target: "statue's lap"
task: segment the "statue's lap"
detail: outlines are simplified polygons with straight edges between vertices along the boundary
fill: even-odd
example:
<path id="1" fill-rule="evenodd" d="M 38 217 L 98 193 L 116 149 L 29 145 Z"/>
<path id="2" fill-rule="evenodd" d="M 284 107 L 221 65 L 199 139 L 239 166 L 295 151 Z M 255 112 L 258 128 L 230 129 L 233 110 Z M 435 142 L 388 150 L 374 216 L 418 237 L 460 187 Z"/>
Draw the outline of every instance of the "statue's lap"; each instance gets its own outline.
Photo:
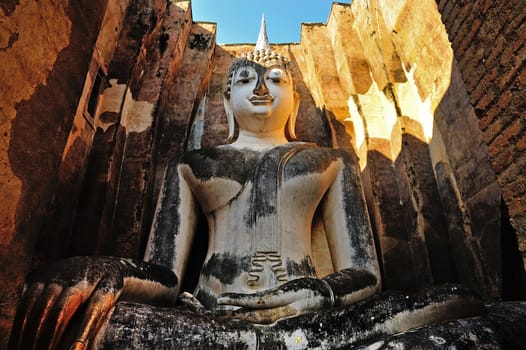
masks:
<path id="1" fill-rule="evenodd" d="M 183 307 L 170 308 L 130 303 L 118 303 L 107 327 L 103 341 L 103 348 L 119 349 L 136 348 L 174 349 L 187 348 L 226 348 L 230 349 L 243 348 L 251 349 L 306 348 L 334 349 L 344 347 L 354 347 L 379 341 L 395 334 L 428 324 L 480 315 L 484 313 L 484 307 L 478 296 L 462 286 L 456 285 L 445 285 L 428 289 L 413 295 L 391 292 L 385 292 L 358 303 L 281 320 L 271 325 L 263 326 L 233 319 L 222 318 L 209 313 L 200 314 Z M 491 337 L 484 335 L 485 330 L 479 327 L 480 320 L 467 325 L 451 327 L 442 326 L 435 329 L 433 334 L 448 333 L 441 338 L 454 339 L 453 334 L 461 329 L 472 328 L 474 337 L 484 342 L 494 341 Z M 409 331 L 409 339 L 414 340 L 415 335 Z"/>

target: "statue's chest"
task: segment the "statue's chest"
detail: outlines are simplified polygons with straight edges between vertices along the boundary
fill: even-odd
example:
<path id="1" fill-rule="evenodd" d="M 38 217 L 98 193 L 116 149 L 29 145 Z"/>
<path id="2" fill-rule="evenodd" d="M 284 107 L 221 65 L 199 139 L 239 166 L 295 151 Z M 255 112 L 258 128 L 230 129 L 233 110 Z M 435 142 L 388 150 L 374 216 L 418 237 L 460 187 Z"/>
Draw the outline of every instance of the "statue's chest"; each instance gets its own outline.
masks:
<path id="1" fill-rule="evenodd" d="M 218 148 L 191 153 L 185 160 L 190 168 L 195 179 L 201 182 L 206 182 L 221 179 L 235 181 L 241 184 L 252 182 L 268 183 L 278 179 L 282 181 L 298 177 L 323 173 L 335 159 L 328 149 L 314 147 L 310 144 L 300 144 L 300 146 L 290 147 L 278 147 L 266 152 L 260 152 L 248 150 L 240 150 L 224 148 Z"/>
<path id="2" fill-rule="evenodd" d="M 318 196 L 323 184 L 330 182 L 334 173 L 328 170 L 336 160 L 326 149 L 317 148 L 307 144 L 301 144 L 300 147 L 279 147 L 264 153 L 244 150 L 224 149 L 203 150 L 192 154 L 187 160 L 187 164 L 190 169 L 189 181 L 194 192 L 205 211 L 213 210 L 231 201 L 243 191 L 249 191 L 250 202 L 260 202 L 260 206 L 273 205 L 278 195 L 294 195 L 299 191 L 305 196 Z"/>

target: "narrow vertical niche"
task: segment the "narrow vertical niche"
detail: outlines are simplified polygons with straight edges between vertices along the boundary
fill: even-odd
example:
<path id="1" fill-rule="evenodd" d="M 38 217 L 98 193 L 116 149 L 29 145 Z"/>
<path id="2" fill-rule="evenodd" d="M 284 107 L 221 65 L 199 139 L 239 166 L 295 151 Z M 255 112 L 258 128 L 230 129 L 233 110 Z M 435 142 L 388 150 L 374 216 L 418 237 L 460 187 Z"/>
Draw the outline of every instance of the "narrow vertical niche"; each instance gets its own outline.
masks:
<path id="1" fill-rule="evenodd" d="M 93 126 L 96 114 L 98 104 L 105 85 L 106 77 L 104 73 L 100 67 L 96 74 L 95 79 L 90 92 L 88 101 L 84 115 L 88 122 Z"/>

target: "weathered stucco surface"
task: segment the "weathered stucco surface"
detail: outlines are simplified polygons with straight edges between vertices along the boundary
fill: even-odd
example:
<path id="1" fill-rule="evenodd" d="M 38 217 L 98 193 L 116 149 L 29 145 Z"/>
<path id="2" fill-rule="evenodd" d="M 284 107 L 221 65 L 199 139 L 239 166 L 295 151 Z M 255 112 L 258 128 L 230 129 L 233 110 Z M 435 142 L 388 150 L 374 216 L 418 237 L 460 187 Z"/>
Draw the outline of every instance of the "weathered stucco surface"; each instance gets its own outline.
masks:
<path id="1" fill-rule="evenodd" d="M 66 16 L 65 9 L 68 1 L 44 1 L 36 2 L 28 0 L 20 3 L 11 14 L 2 16 L 2 25 L 0 29 L 0 76 L 4 77 L 4 82 L 0 87 L 0 128 L 5 131 L 2 136 L 0 147 L 0 161 L 2 165 L 0 168 L 1 196 L 4 200 L 1 217 L 0 232 L 0 244 L 9 245 L 15 232 L 15 218 L 16 210 L 22 189 L 22 181 L 17 177 L 16 170 L 11 167 L 8 151 L 9 147 L 11 124 L 16 116 L 16 105 L 23 100 L 29 100 L 37 87 L 41 85 L 46 85 L 46 80 L 56 61 L 59 53 L 69 44 L 69 35 L 71 28 L 71 20 Z M 34 42 L 46 42 L 46 46 L 34 47 Z M 34 23 L 28 28 L 27 23 Z"/>
<path id="2" fill-rule="evenodd" d="M 20 1 L 2 8 L 0 36 L 0 75 L 3 81 L 0 88 L 0 119 L 2 134 L 0 145 L 0 193 L 3 199 L 1 205 L 0 258 L 1 282 L 3 286 L 0 296 L 2 307 L 0 315 L 0 339 L 6 340 L 16 301 L 33 254 L 33 250 L 45 216 L 49 214 L 49 205 L 54 188 L 56 172 L 73 118 L 93 47 L 104 6 L 104 1 L 91 2 L 91 9 L 100 16 L 92 16 L 92 28 L 81 30 L 73 24 L 84 16 L 81 1 L 72 6 L 68 1 Z"/>

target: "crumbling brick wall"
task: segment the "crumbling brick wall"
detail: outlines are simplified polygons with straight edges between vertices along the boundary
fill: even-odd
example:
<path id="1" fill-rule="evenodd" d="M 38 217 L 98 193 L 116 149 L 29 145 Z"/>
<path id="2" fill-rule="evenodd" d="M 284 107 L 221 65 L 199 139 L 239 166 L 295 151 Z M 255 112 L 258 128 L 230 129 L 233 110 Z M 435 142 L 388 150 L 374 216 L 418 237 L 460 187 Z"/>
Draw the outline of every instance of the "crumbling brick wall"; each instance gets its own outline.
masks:
<path id="1" fill-rule="evenodd" d="M 526 149 L 526 95 L 524 88 L 526 77 L 526 22 L 526 2 L 522 0 L 500 1 L 487 0 L 475 2 L 467 1 L 441 0 L 437 2 L 464 80 L 479 122 L 479 126 L 483 133 L 483 139 L 489 148 L 490 159 L 502 190 L 503 199 L 508 211 L 511 224 L 517 235 L 519 249 L 526 265 L 526 157 L 523 156 Z"/>

